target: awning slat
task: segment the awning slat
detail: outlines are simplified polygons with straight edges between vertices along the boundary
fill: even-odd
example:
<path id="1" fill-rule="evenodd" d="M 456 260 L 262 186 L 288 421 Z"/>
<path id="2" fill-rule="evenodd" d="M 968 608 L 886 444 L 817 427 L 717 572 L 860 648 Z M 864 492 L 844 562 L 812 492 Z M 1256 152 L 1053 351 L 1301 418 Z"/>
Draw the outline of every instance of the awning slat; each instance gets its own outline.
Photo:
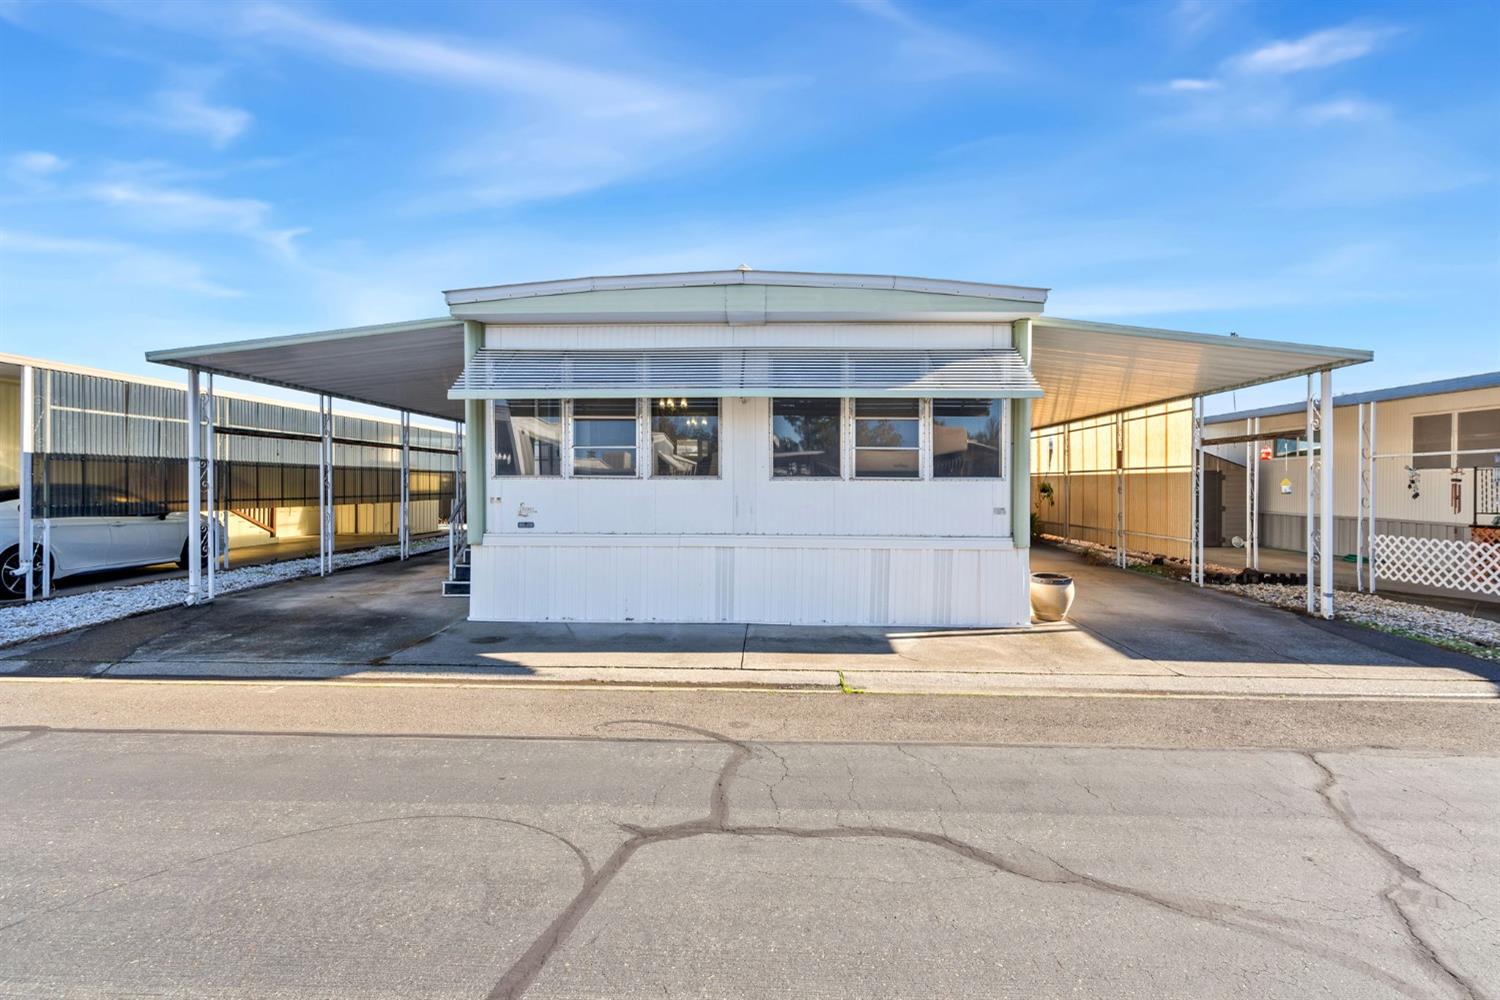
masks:
<path id="1" fill-rule="evenodd" d="M 1041 397 L 1041 389 L 1017 351 L 1010 349 L 964 350 L 922 350 L 775 348 L 731 348 L 723 349 L 583 350 L 520 350 L 482 349 L 471 359 L 449 393 L 449 398 L 575 398 L 671 395 L 704 396 L 845 395 L 860 393 L 917 397 Z"/>

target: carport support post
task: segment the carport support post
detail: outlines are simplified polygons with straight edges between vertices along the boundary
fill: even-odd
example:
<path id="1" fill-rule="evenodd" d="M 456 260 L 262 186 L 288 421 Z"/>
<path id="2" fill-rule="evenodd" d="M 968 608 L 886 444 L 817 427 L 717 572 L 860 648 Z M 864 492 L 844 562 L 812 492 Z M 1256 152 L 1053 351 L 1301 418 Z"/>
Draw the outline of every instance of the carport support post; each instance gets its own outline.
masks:
<path id="1" fill-rule="evenodd" d="M 1317 494 L 1320 478 L 1314 453 L 1314 445 L 1319 415 L 1313 389 L 1313 376 L 1309 374 L 1306 380 L 1306 397 L 1304 434 L 1305 464 L 1305 596 L 1306 612 L 1310 615 L 1316 613 L 1317 599 L 1317 583 L 1315 573 L 1320 560 L 1317 548 L 1320 538 L 1315 526 L 1315 517 L 1318 511 Z"/>
<path id="2" fill-rule="evenodd" d="M 1201 587 L 1205 582 L 1204 524 L 1204 505 L 1203 398 L 1194 396 L 1192 402 L 1191 420 L 1192 425 L 1191 541 L 1192 557 L 1191 561 L 1193 582 Z"/>
<path id="3" fill-rule="evenodd" d="M 21 378 L 20 411 L 19 499 L 18 510 L 18 569 L 23 575 L 25 601 L 34 600 L 33 560 L 35 547 L 32 514 L 33 508 L 33 489 L 32 474 L 35 439 L 34 368 L 23 364 Z"/>
<path id="4" fill-rule="evenodd" d="M 199 602 L 201 589 L 201 563 L 199 557 L 202 548 L 200 442 L 200 375 L 197 368 L 188 368 L 186 403 L 186 432 L 188 589 L 187 604 L 194 605 Z"/>
<path id="5" fill-rule="evenodd" d="M 320 393 L 319 400 L 320 427 L 319 502 L 319 535 L 320 545 L 319 568 L 320 577 L 328 575 L 332 572 L 332 557 L 335 541 L 333 512 L 334 504 L 332 473 L 333 456 L 332 433 L 332 396 Z"/>
<path id="6" fill-rule="evenodd" d="M 1370 448 L 1368 462 L 1368 491 L 1370 506 L 1366 528 L 1368 535 L 1366 550 L 1369 561 L 1368 572 L 1368 588 L 1371 595 L 1377 591 L 1376 559 L 1377 532 L 1376 523 L 1378 509 L 1377 502 L 1377 469 L 1376 460 L 1378 439 L 1376 414 L 1377 404 L 1373 399 L 1368 405 L 1368 417 Z"/>
<path id="7" fill-rule="evenodd" d="M 466 492 L 465 499 L 468 544 L 472 546 L 481 544 L 485 528 L 487 502 L 485 469 L 487 449 L 487 436 L 484 424 L 485 405 L 483 400 L 469 399 L 464 401 L 465 411 L 465 425 L 463 439 L 463 456 Z M 464 360 L 466 364 L 478 353 L 484 343 L 484 324 L 467 319 L 464 323 Z"/>
<path id="8" fill-rule="evenodd" d="M 1256 416 L 1253 420 L 1252 432 L 1256 439 L 1252 443 L 1252 467 L 1248 476 L 1250 501 L 1248 505 L 1249 515 L 1247 538 L 1247 545 L 1250 555 L 1250 568 L 1259 570 L 1259 528 L 1260 514 L 1259 510 L 1260 476 L 1259 452 L 1260 444 L 1260 418 Z"/>
<path id="9" fill-rule="evenodd" d="M 1012 457 L 1010 506 L 1013 546 L 1019 550 L 1028 550 L 1030 546 L 1030 521 L 1031 399 L 1014 397 L 1011 402 L 1011 437 L 1010 444 Z M 1012 322 L 1012 345 L 1029 368 L 1031 363 L 1032 324 L 1030 318 L 1021 318 Z"/>
<path id="10" fill-rule="evenodd" d="M 1320 486 L 1320 587 L 1321 591 L 1320 612 L 1323 619 L 1332 619 L 1334 615 L 1334 551 L 1335 547 L 1334 498 L 1334 468 L 1335 464 L 1334 411 L 1332 388 L 1332 369 L 1326 369 L 1321 374 L 1319 471 L 1321 479 Z"/>
<path id="11" fill-rule="evenodd" d="M 206 524 L 209 556 L 206 565 L 206 598 L 211 601 L 215 598 L 215 567 L 218 551 L 218 538 L 215 489 L 216 469 L 215 459 L 216 455 L 214 376 L 210 372 L 206 379 L 205 470 L 205 486 L 207 517 Z"/>
<path id="12" fill-rule="evenodd" d="M 409 501 L 410 445 L 410 413 L 402 410 L 401 418 L 400 520 L 399 527 L 399 542 L 400 558 L 404 560 L 410 557 Z"/>
<path id="13" fill-rule="evenodd" d="M 1125 501 L 1124 478 L 1124 413 L 1117 413 L 1115 417 L 1114 434 L 1115 456 L 1115 564 L 1120 568 L 1126 568 L 1127 562 L 1125 547 Z"/>

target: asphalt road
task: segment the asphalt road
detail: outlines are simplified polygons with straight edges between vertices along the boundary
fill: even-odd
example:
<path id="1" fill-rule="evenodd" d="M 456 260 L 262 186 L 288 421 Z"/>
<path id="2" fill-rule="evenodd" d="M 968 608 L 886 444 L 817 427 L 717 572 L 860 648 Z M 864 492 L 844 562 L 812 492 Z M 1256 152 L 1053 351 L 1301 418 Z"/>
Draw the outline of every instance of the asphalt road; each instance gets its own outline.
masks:
<path id="1" fill-rule="evenodd" d="M 0 686 L 0 995 L 256 997 L 1500 997 L 1500 782 L 1495 703 L 1315 702 L 1185 699 L 922 698 L 697 692 L 497 691 L 458 687 L 10 680 Z"/>

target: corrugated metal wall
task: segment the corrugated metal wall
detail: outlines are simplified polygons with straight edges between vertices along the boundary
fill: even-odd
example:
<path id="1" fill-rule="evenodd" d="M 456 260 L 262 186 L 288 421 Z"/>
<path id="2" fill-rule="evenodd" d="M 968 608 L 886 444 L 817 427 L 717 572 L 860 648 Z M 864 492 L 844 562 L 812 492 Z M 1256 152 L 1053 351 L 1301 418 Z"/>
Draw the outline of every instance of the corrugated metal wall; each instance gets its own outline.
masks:
<path id="1" fill-rule="evenodd" d="M 186 507 L 186 389 L 78 372 L 38 368 L 35 492 L 38 516 L 129 515 Z M 318 411 L 293 405 L 220 394 L 215 396 L 217 493 L 221 507 L 269 509 L 317 504 L 318 443 L 276 435 L 318 435 Z M 335 414 L 332 434 L 356 442 L 334 445 L 334 501 L 340 505 L 396 504 L 400 493 L 400 424 L 371 417 Z M 445 518 L 453 491 L 454 455 L 421 449 L 453 449 L 453 432 L 413 425 L 409 436 L 412 504 L 432 500 Z M 0 382 L 0 426 L 7 466 L 19 449 L 19 382 Z M 358 521 L 378 524 L 390 518 L 373 514 Z M 236 430 L 254 431 L 257 436 L 235 434 Z"/>

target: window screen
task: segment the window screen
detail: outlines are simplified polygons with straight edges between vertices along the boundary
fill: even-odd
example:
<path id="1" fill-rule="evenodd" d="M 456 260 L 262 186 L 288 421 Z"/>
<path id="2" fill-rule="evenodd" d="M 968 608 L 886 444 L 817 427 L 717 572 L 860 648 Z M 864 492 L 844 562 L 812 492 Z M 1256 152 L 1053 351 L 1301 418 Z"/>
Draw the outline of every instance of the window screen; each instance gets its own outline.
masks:
<path id="1" fill-rule="evenodd" d="M 1500 466 L 1500 409 L 1465 411 L 1458 414 L 1458 450 L 1468 454 L 1459 454 L 1459 466 L 1478 468 Z"/>
<path id="2" fill-rule="evenodd" d="M 561 476 L 562 420 L 562 405 L 560 400 L 542 400 L 497 400 L 494 404 L 495 426 L 495 476 Z"/>
<path id="3" fill-rule="evenodd" d="M 651 435 L 652 475 L 660 477 L 694 476 L 713 477 L 719 475 L 719 400 L 712 398 L 664 398 L 651 401 Z"/>
<path id="4" fill-rule="evenodd" d="M 855 401 L 855 478 L 899 479 L 919 477 L 920 410 L 919 401 L 914 399 L 860 399 Z"/>
<path id="5" fill-rule="evenodd" d="M 1417 469 L 1447 469 L 1452 467 L 1452 414 L 1444 413 L 1417 416 L 1413 417 L 1413 467 Z M 1440 454 L 1423 454 L 1436 452 Z"/>
<path id="6" fill-rule="evenodd" d="M 999 400 L 949 400 L 935 399 L 932 403 L 932 428 L 933 478 L 998 478 L 1001 474 L 1001 404 Z"/>
<path id="7" fill-rule="evenodd" d="M 772 400 L 772 432 L 773 476 L 779 478 L 838 478 L 841 474 L 842 434 L 840 400 L 823 398 L 798 399 L 794 398 L 777 398 Z"/>

